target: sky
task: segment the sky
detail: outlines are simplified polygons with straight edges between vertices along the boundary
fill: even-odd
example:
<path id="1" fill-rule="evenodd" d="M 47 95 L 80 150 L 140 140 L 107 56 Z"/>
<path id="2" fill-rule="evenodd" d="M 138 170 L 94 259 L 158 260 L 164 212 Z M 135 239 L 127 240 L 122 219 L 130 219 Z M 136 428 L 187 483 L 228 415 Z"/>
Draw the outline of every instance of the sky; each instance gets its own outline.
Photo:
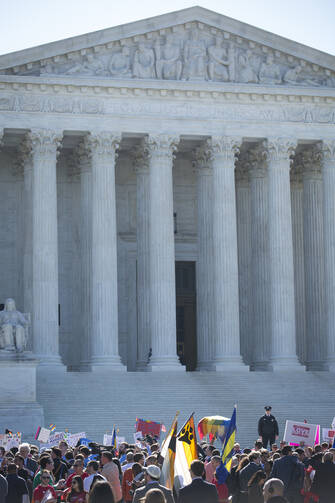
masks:
<path id="1" fill-rule="evenodd" d="M 201 6 L 320 50 L 335 55 L 335 0 L 170 0 L 166 2 L 155 0 L 78 0 L 0 0 L 1 11 L 0 24 L 0 54 L 3 54 L 78 35 L 131 22 L 197 5 Z"/>

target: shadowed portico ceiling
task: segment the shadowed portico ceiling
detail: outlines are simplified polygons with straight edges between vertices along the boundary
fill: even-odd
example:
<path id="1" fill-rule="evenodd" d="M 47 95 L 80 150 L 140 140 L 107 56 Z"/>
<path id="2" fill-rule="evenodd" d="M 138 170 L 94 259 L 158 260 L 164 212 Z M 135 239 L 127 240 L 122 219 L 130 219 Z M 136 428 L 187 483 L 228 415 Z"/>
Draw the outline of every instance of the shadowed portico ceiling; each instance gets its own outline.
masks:
<path id="1" fill-rule="evenodd" d="M 187 9 L 124 25 L 0 56 L 0 73 L 13 76 L 26 76 L 46 79 L 55 83 L 74 79 L 80 81 L 95 80 L 113 81 L 124 80 L 214 82 L 261 85 L 318 87 L 335 88 L 335 57 L 200 7 Z"/>

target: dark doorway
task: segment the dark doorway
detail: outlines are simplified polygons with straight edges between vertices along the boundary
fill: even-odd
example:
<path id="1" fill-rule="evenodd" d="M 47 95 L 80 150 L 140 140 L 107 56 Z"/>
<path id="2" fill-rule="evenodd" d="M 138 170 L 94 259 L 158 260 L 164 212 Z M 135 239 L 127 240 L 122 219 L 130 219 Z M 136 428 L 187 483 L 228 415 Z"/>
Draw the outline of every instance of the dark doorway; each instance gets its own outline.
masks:
<path id="1" fill-rule="evenodd" d="M 196 370 L 197 360 L 196 316 L 196 292 L 195 269 L 195 262 L 186 262 L 176 262 L 175 266 L 176 272 L 176 309 L 177 331 L 177 353 L 182 364 L 186 366 L 186 370 L 192 371 Z"/>

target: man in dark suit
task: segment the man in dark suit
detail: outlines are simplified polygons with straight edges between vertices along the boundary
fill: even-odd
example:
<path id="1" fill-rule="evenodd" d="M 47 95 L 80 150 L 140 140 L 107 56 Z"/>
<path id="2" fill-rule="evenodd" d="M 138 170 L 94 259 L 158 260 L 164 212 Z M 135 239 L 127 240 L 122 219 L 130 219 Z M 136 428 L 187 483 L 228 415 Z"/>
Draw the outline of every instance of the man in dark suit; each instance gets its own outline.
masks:
<path id="1" fill-rule="evenodd" d="M 38 464 L 36 461 L 29 457 L 30 451 L 30 447 L 28 443 L 21 443 L 19 447 L 19 455 L 23 456 L 24 462 L 24 469 L 25 467 L 29 474 L 29 478 L 33 479 L 36 472 L 37 472 L 38 468 Z"/>
<path id="2" fill-rule="evenodd" d="M 8 493 L 6 497 L 6 503 L 23 503 L 23 496 L 26 495 L 26 500 L 24 501 L 29 501 L 28 492 L 27 486 L 25 480 L 17 475 L 17 466 L 13 463 L 8 464 L 8 473 L 7 477 L 8 489 Z"/>
<path id="3" fill-rule="evenodd" d="M 194 460 L 191 464 L 190 472 L 192 479 L 192 483 L 180 489 L 179 494 L 178 503 L 218 503 L 218 495 L 217 490 L 214 484 L 211 484 L 203 480 L 204 468 L 204 463 L 199 460 Z"/>
<path id="4" fill-rule="evenodd" d="M 159 484 L 159 480 L 161 475 L 161 471 L 159 467 L 155 465 L 149 465 L 146 469 L 145 474 L 145 478 L 146 486 L 139 488 L 135 491 L 133 499 L 133 503 L 140 503 L 150 489 L 158 488 L 162 491 L 165 497 L 167 503 L 174 503 L 174 499 L 171 491 L 167 488 Z"/>

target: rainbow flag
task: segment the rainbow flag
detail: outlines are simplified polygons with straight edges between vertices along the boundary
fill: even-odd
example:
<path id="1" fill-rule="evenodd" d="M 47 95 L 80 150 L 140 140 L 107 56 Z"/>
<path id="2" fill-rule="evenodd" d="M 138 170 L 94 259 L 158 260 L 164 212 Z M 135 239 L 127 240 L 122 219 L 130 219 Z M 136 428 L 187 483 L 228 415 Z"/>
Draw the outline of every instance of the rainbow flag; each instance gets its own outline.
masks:
<path id="1" fill-rule="evenodd" d="M 198 424 L 198 432 L 201 441 L 205 436 L 209 435 L 210 443 L 217 438 L 219 438 L 223 444 L 226 435 L 227 429 L 230 423 L 230 419 L 225 417 L 219 416 L 208 416 L 210 417 L 205 417 L 200 420 Z"/>
<path id="2" fill-rule="evenodd" d="M 49 428 L 51 432 L 55 430 L 56 429 L 56 425 L 55 424 L 51 424 L 50 423 Z"/>

